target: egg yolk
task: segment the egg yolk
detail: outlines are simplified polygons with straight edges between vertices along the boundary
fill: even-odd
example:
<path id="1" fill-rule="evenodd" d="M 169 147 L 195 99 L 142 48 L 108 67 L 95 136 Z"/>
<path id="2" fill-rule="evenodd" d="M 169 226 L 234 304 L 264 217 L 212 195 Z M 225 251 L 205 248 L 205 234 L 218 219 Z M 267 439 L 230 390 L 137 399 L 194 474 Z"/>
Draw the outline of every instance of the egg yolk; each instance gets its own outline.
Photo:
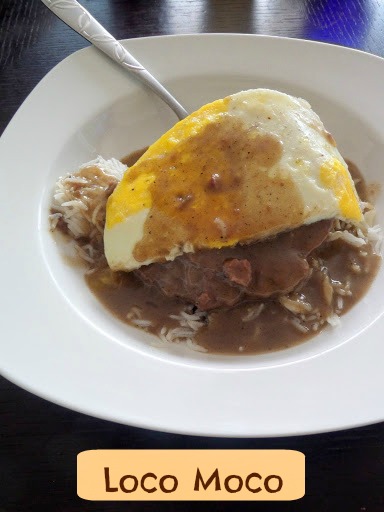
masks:
<path id="1" fill-rule="evenodd" d="M 170 130 L 157 140 L 125 175 L 108 201 L 106 226 L 109 229 L 129 216 L 141 210 L 152 206 L 152 195 L 150 191 L 150 185 L 155 182 L 156 175 L 152 172 L 146 172 L 142 167 L 142 161 L 149 162 L 150 160 L 161 159 L 174 150 L 181 141 L 187 141 L 195 136 L 210 124 L 217 122 L 219 117 L 227 111 L 228 98 L 218 100 L 201 108 L 196 112 L 184 120 L 178 123 Z M 185 153 L 179 155 L 179 164 L 185 164 L 190 160 L 191 155 L 187 145 Z M 176 167 L 168 169 L 170 178 L 178 178 L 171 175 L 177 173 Z M 135 172 L 139 169 L 140 173 Z"/>
<path id="2" fill-rule="evenodd" d="M 359 221 L 362 219 L 362 214 L 352 182 L 351 178 L 347 169 L 338 159 L 333 159 L 323 163 L 320 169 L 320 178 L 323 184 L 332 191 L 339 204 L 340 212 L 344 218 Z"/>

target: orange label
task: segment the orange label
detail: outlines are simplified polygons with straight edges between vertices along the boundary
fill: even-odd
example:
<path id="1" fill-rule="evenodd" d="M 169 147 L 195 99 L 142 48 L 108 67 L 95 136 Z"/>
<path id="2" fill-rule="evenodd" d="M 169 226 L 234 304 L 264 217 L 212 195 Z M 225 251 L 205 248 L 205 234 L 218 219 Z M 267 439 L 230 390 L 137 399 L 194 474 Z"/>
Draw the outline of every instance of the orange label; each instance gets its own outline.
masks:
<path id="1" fill-rule="evenodd" d="M 176 500 L 190 501 L 197 500 L 297 500 L 305 495 L 305 457 L 303 453 L 291 450 L 89 450 L 77 455 L 77 492 L 79 497 L 88 500 L 141 500 L 145 501 Z"/>

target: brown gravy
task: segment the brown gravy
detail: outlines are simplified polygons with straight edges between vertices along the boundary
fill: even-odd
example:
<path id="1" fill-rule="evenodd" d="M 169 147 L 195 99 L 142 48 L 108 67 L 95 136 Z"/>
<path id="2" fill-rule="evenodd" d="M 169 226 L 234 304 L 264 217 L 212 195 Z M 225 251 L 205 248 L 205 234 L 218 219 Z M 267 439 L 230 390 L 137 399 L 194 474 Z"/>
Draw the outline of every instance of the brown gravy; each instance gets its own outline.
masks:
<path id="1" fill-rule="evenodd" d="M 195 338 L 196 343 L 211 352 L 220 353 L 260 353 L 284 349 L 302 342 L 316 334 L 325 324 L 319 324 L 316 328 L 317 317 L 304 323 L 312 328 L 307 331 L 300 331 L 292 322 L 292 314 L 279 303 L 272 301 L 264 304 L 260 302 L 246 302 L 231 309 L 222 309 L 209 313 L 209 323 L 201 328 Z M 152 322 L 145 330 L 158 335 L 163 325 L 170 329 L 179 326 L 169 315 L 179 315 L 186 305 L 180 300 L 167 298 L 155 287 L 149 288 L 131 273 L 113 272 L 104 267 L 86 276 L 88 286 L 109 311 L 126 323 L 135 325 L 127 316 L 133 307 L 143 311 L 143 318 Z M 317 251 L 316 258 L 320 258 L 333 280 L 342 283 L 350 282 L 346 290 L 341 286 L 341 295 L 335 293 L 332 302 L 337 310 L 337 301 L 343 300 L 343 313 L 349 310 L 367 291 L 379 267 L 380 257 L 371 253 L 364 257 L 358 250 L 338 240 Z M 323 289 L 322 272 L 320 268 L 314 270 L 310 279 L 300 292 L 324 316 L 329 308 L 324 296 Z M 252 312 L 256 312 L 261 308 L 259 315 L 252 319 Z M 358 273 L 352 271 L 352 267 L 360 269 Z"/>
<path id="2" fill-rule="evenodd" d="M 208 321 L 201 327 L 195 336 L 196 344 L 212 353 L 262 353 L 284 349 L 302 342 L 313 336 L 328 324 L 324 319 L 331 310 L 343 314 L 356 304 L 366 292 L 378 270 L 381 258 L 374 253 L 369 245 L 358 249 L 339 240 L 324 244 L 312 253 L 308 261 L 313 269 L 311 277 L 296 293 L 296 299 L 312 306 L 312 311 L 303 311 L 302 316 L 294 314 L 277 300 L 262 302 L 258 301 L 241 303 L 234 308 L 219 309 L 209 313 Z M 186 309 L 186 304 L 178 299 L 170 299 L 154 286 L 144 285 L 133 273 L 113 272 L 104 266 L 85 276 L 88 286 L 108 310 L 121 320 L 137 327 L 137 322 L 129 315 L 134 311 L 140 312 L 136 318 L 147 320 L 151 323 L 143 327 L 147 331 L 158 336 L 161 328 L 172 329 L 179 326 L 178 320 L 170 317 L 176 316 Z M 362 200 L 369 200 L 370 192 L 356 166 L 348 162 L 353 179 L 359 179 L 357 190 Z M 143 149 L 122 159 L 123 163 L 131 165 L 146 151 Z"/>

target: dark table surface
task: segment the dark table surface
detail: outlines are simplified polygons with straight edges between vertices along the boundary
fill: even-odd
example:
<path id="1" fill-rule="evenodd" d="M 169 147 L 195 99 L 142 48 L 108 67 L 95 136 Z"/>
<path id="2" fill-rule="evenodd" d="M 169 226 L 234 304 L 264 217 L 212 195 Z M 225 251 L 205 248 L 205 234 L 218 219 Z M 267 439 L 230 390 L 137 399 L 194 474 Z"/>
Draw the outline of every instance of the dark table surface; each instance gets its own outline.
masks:
<path id="1" fill-rule="evenodd" d="M 83 511 L 154 510 L 178 510 L 205 507 L 214 510 L 252 509 L 259 510 L 384 512 L 384 424 L 320 435 L 273 439 L 239 439 L 203 438 L 150 431 L 115 424 L 79 414 L 47 402 L 0 378 L 0 512 L 21 511 L 58 512 Z M 85 502 L 76 496 L 76 456 L 80 451 L 98 448 L 281 448 L 302 450 L 306 455 L 306 495 L 301 501 L 289 503 L 246 503 L 236 506 L 232 503 L 108 503 Z M 384 56 L 384 3 L 379 0 L 113 0 L 83 0 L 83 4 L 119 39 L 166 34 L 217 32 L 257 33 L 318 40 L 349 46 Z M 24 99 L 45 74 L 66 56 L 89 44 L 61 22 L 38 0 L 1 0 L 0 5 L 0 128 L 2 132 Z"/>

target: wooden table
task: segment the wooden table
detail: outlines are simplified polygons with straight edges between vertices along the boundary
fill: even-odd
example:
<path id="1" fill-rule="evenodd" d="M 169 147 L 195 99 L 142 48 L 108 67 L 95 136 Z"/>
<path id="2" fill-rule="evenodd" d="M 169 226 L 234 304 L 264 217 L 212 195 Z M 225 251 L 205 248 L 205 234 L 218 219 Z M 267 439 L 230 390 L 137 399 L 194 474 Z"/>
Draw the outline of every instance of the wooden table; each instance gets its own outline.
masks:
<path id="1" fill-rule="evenodd" d="M 214 510 L 262 510 L 374 512 L 384 511 L 384 424 L 320 435 L 274 439 L 224 439 L 200 438 L 156 432 L 114 424 L 73 412 L 40 399 L 0 377 L 0 512 L 23 511 L 53 512 L 143 510 L 179 510 L 203 508 Z M 289 503 L 246 503 L 236 506 L 226 503 L 195 504 L 171 503 L 97 503 L 81 501 L 76 495 L 76 456 L 80 451 L 99 448 L 281 448 L 302 450 L 307 456 L 307 493 L 301 501 Z M 326 41 L 361 49 L 384 57 L 384 3 L 378 0 L 101 0 L 84 0 L 83 4 L 119 39 L 153 35 L 208 32 L 230 32 L 268 34 Z M 0 78 L 0 127 L 1 133 L 26 96 L 51 68 L 72 52 L 88 44 L 64 25 L 37 0 L 2 0 L 0 8 L 0 59 L 2 70 Z"/>

